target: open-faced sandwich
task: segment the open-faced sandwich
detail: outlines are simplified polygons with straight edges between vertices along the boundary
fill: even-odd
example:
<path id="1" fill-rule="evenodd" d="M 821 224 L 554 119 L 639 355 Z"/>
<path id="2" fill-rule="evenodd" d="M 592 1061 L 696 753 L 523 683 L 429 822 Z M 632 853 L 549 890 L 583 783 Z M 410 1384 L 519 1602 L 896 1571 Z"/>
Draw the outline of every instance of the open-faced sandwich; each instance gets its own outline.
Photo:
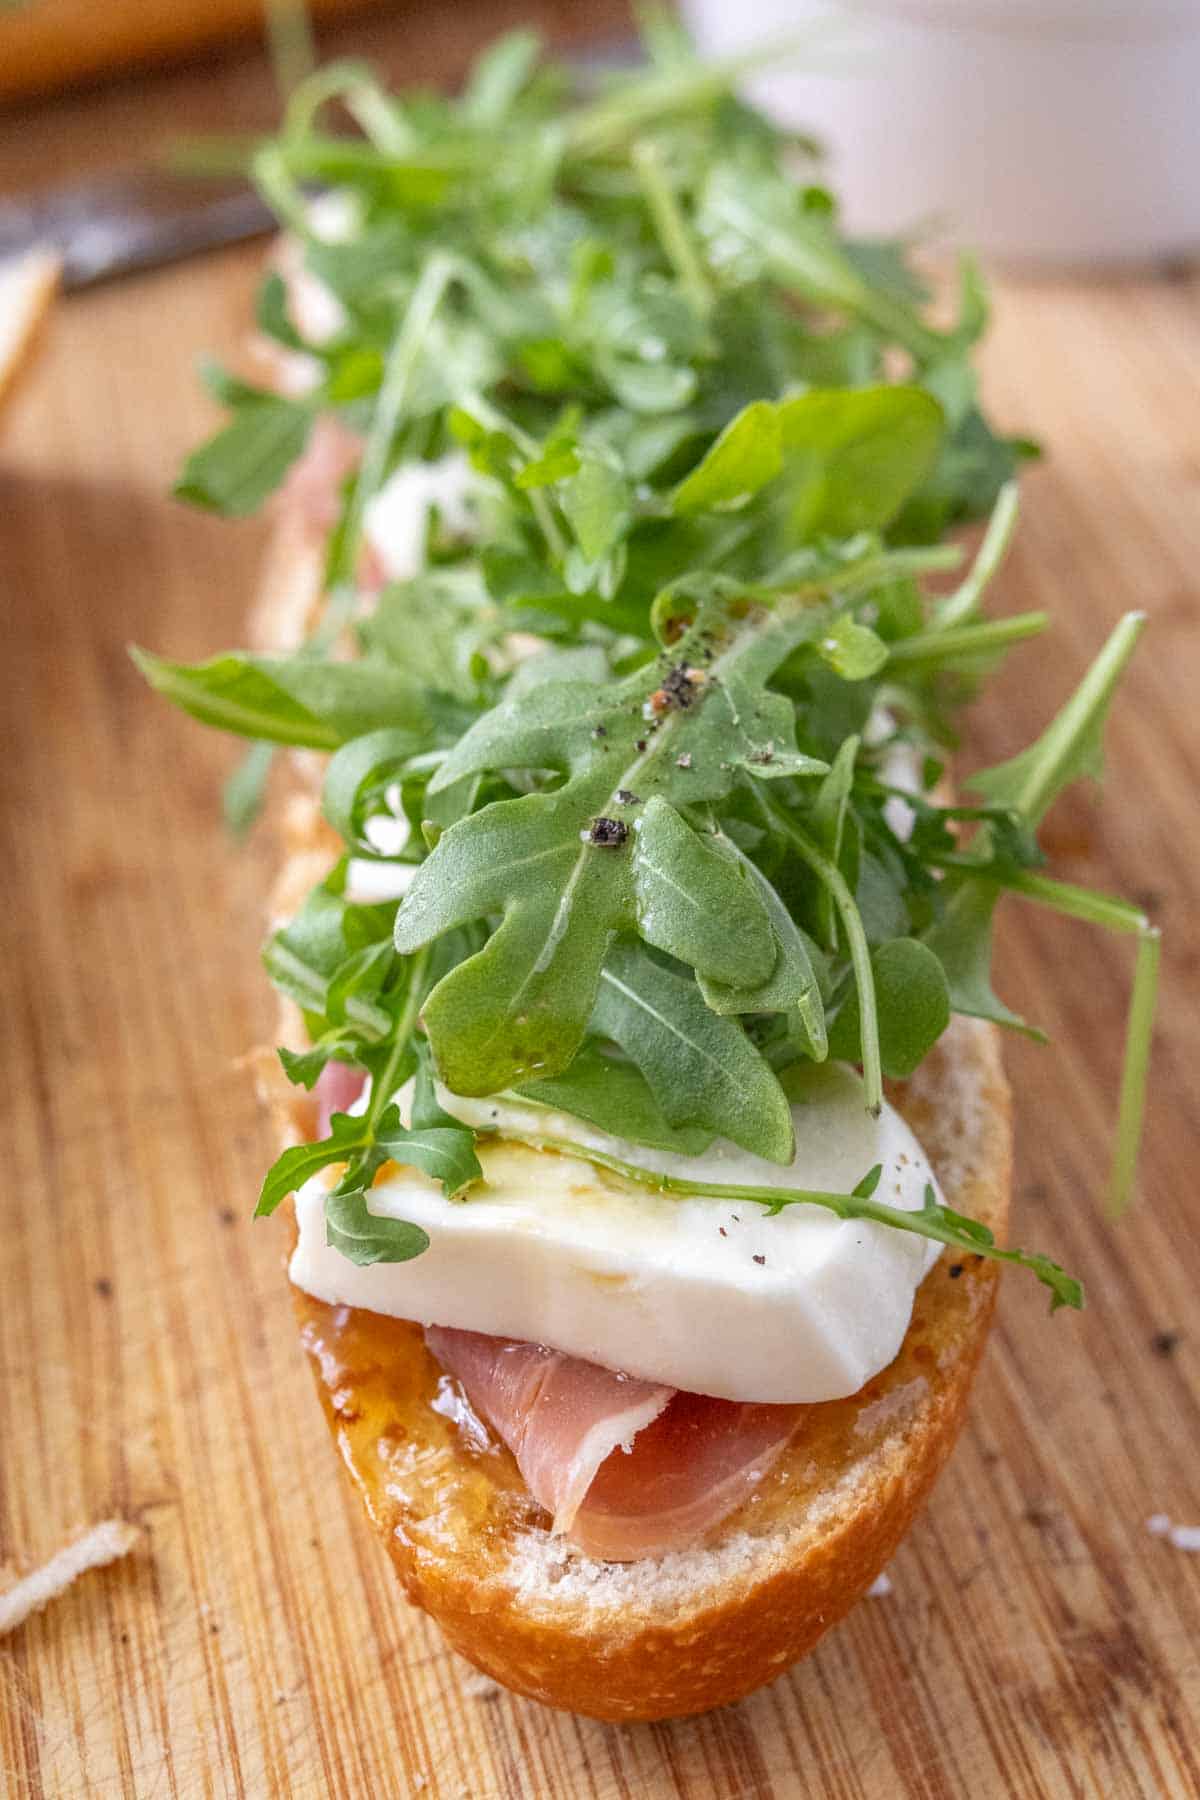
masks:
<path id="1" fill-rule="evenodd" d="M 269 385 L 212 374 L 232 422 L 189 460 L 178 491 L 201 505 L 242 514 L 283 488 L 277 552 L 252 651 L 187 667 L 138 653 L 152 684 L 202 720 L 255 741 L 228 798 L 244 823 L 281 745 L 289 846 L 265 959 L 285 1003 L 284 1046 L 271 1062 L 282 1149 L 257 1202 L 263 1216 L 296 1195 L 291 1266 L 301 1330 L 340 1451 L 409 1594 L 475 1664 L 522 1694 L 608 1719 L 652 1718 L 701 1710 L 744 1695 L 801 1656 L 879 1574 L 952 1447 L 1005 1261 L 1045 1283 L 1053 1307 L 1081 1305 L 1080 1286 L 1047 1256 L 1007 1247 L 1010 1132 L 997 1026 L 1031 1032 L 993 993 L 989 971 L 993 910 L 1010 893 L 1140 940 L 1114 1183 L 1118 1204 L 1132 1187 L 1157 945 L 1138 910 L 1058 881 L 1044 870 L 1036 827 L 1063 787 L 1095 764 L 1108 702 L 1141 624 L 1126 618 L 1044 735 L 954 799 L 944 770 L 954 708 L 1042 614 L 984 619 L 981 604 L 1015 521 L 1014 469 L 1028 446 L 998 438 L 980 413 L 969 355 L 987 314 L 978 274 L 964 263 L 954 321 L 936 326 L 901 247 L 846 239 L 805 146 L 775 130 L 658 23 L 646 67 L 579 101 L 523 34 L 489 52 L 458 99 L 389 96 L 359 67 L 329 69 L 301 89 L 253 168 L 287 230 L 257 311 L 273 350 Z M 965 571 L 949 534 L 977 516 L 990 521 Z M 358 127 L 335 135 L 320 110 L 336 100 Z"/>

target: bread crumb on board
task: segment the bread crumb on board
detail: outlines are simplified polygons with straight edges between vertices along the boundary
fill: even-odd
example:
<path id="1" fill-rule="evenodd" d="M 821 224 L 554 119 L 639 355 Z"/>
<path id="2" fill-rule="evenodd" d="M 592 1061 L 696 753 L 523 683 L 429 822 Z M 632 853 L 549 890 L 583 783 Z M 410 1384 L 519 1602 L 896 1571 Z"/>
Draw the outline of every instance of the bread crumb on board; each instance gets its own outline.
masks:
<path id="1" fill-rule="evenodd" d="M 1147 1518 L 1145 1522 L 1146 1530 L 1153 1536 L 1163 1538 L 1170 1542 L 1174 1548 L 1187 1552 L 1200 1552 L 1200 1525 L 1190 1525 L 1174 1524 L 1165 1513 L 1155 1513 Z"/>
<path id="2" fill-rule="evenodd" d="M 462 1691 L 467 1697 L 483 1700 L 489 1700 L 499 1697 L 502 1691 L 500 1684 L 492 1678 L 482 1673 L 475 1673 L 465 1678 L 462 1683 Z"/>
<path id="3" fill-rule="evenodd" d="M 889 1596 L 893 1590 L 893 1583 L 891 1577 L 884 1571 L 873 1581 L 866 1591 L 867 1597 L 880 1598 Z"/>
<path id="4" fill-rule="evenodd" d="M 14 1630 L 33 1614 L 63 1593 L 85 1572 L 111 1563 L 129 1553 L 142 1536 L 140 1527 L 122 1519 L 108 1519 L 94 1525 L 59 1551 L 45 1563 L 20 1579 L 0 1594 L 0 1637 Z"/>

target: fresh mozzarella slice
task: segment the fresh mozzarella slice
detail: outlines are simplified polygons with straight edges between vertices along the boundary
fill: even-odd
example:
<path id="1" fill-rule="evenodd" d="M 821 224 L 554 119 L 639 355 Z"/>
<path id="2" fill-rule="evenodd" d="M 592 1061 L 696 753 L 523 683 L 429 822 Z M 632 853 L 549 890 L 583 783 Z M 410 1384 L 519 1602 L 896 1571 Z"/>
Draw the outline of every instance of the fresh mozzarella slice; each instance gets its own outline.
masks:
<path id="1" fill-rule="evenodd" d="M 387 580 L 404 581 L 414 577 L 423 567 L 426 529 L 430 510 L 436 507 L 451 532 L 457 535 L 469 534 L 473 522 L 469 503 L 477 481 L 465 456 L 455 453 L 432 462 L 415 461 L 403 463 L 367 505 L 364 516 L 364 535 L 379 559 Z"/>
<path id="2" fill-rule="evenodd" d="M 353 857 L 348 860 L 343 898 L 352 904 L 373 905 L 399 899 L 406 893 L 414 880 L 419 864 L 390 860 L 379 860 L 363 857 Z"/>
<path id="3" fill-rule="evenodd" d="M 657 1153 L 610 1137 L 562 1114 L 497 1098 L 469 1101 L 440 1090 L 442 1106 L 481 1131 L 478 1149 L 485 1180 L 456 1203 L 416 1169 L 388 1166 L 368 1197 L 372 1213 L 416 1222 L 429 1234 L 429 1249 L 408 1263 L 356 1266 L 327 1244 L 323 1216 L 326 1181 L 318 1177 L 297 1194 L 298 1242 L 290 1265 L 293 1282 L 319 1298 L 418 1321 L 539 1343 L 652 1382 L 741 1402 L 815 1402 L 852 1394 L 895 1357 L 910 1320 L 915 1289 L 938 1254 L 937 1247 L 912 1234 L 798 1203 L 771 1217 L 760 1203 L 662 1195 L 585 1160 L 589 1148 L 686 1180 L 846 1192 L 877 1162 L 884 1166 L 878 1196 L 894 1206 L 917 1209 L 933 1173 L 912 1131 L 891 1106 L 872 1119 L 857 1075 L 840 1065 L 808 1073 L 794 1109 L 798 1152 L 788 1170 L 722 1142 L 694 1159 Z M 500 1135 L 506 1131 L 574 1141 L 582 1154 L 538 1150 Z"/>
<path id="4" fill-rule="evenodd" d="M 365 819 L 363 826 L 364 835 L 371 848 L 379 855 L 385 857 L 398 857 L 407 845 L 411 832 L 409 821 L 403 812 L 398 788 L 393 785 L 385 794 L 389 810 L 371 815 Z"/>
<path id="5" fill-rule="evenodd" d="M 884 805 L 883 817 L 897 839 L 906 843 L 911 837 L 916 818 L 915 810 L 903 797 L 904 792 L 919 796 L 924 793 L 924 758 L 913 744 L 902 738 L 895 738 L 884 751 L 879 771 L 882 782 L 903 792 L 890 795 Z M 877 703 L 872 710 L 864 730 L 864 740 L 869 745 L 877 745 L 893 738 L 896 728 L 895 717 L 888 708 Z"/>

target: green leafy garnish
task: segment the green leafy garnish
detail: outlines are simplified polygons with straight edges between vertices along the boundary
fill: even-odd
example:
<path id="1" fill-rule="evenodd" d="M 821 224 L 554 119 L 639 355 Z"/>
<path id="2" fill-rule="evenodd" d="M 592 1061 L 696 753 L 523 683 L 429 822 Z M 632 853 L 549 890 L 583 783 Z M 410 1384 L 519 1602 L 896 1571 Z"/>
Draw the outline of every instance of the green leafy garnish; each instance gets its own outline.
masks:
<path id="1" fill-rule="evenodd" d="M 456 99 L 390 95 L 363 65 L 337 64 L 297 82 L 277 138 L 236 148 L 330 300 L 331 330 L 306 332 L 277 273 L 263 283 L 257 324 L 312 377 L 308 392 L 285 398 L 213 369 L 206 377 L 229 422 L 188 460 L 177 493 L 232 515 L 257 509 L 329 419 L 360 454 L 331 501 L 322 616 L 290 657 L 233 652 L 193 667 L 134 652 L 149 682 L 191 714 L 253 745 L 226 796 L 232 824 L 255 813 L 274 745 L 330 752 L 322 809 L 346 852 L 264 952 L 271 979 L 303 1011 L 309 1045 L 280 1053 L 288 1078 L 309 1088 L 338 1060 L 371 1076 L 362 1116 L 335 1115 L 325 1141 L 288 1150 L 266 1177 L 260 1212 L 320 1168 L 343 1168 L 326 1206 L 330 1241 L 356 1262 L 404 1259 L 425 1247 L 418 1227 L 370 1213 L 369 1188 L 388 1159 L 419 1166 L 455 1198 L 480 1177 L 471 1134 L 433 1101 L 433 1071 L 461 1095 L 509 1094 L 656 1150 L 696 1155 L 719 1135 L 786 1165 L 795 1152 L 788 1072 L 833 1055 L 861 1065 L 865 1105 L 879 1110 L 885 1077 L 910 1076 L 957 1011 L 1036 1034 L 995 995 L 991 970 L 994 909 L 1008 895 L 1140 940 L 1117 1130 L 1113 1205 L 1130 1196 L 1146 1086 L 1158 938 L 1138 909 L 1055 879 L 1036 831 L 1063 788 L 1097 768 L 1105 717 L 1142 620 L 1123 620 L 1075 695 L 1034 745 L 972 780 L 980 805 L 946 805 L 936 790 L 955 711 L 1008 651 L 1048 626 L 1044 613 L 982 616 L 1017 519 L 1015 472 L 1032 447 L 996 434 L 980 409 L 972 353 L 988 314 L 978 270 L 963 261 L 956 322 L 935 326 L 903 243 L 862 243 L 844 231 L 811 150 L 754 113 L 734 92 L 739 67 L 698 63 L 673 21 L 646 18 L 647 64 L 579 103 L 527 31 L 489 49 Z M 1079 1305 L 1079 1288 L 1046 1258 L 999 1249 L 984 1228 L 932 1200 L 911 1214 L 883 1206 L 867 1181 L 851 1196 L 736 1189 L 774 1209 L 803 1199 L 1033 1270 L 1060 1304 Z M 379 493 L 405 470 L 435 493 L 447 464 L 470 504 L 427 507 L 409 578 L 363 593 Z M 977 558 L 938 599 L 922 583 L 961 561 L 948 530 L 975 517 L 989 520 Z M 401 856 L 403 902 L 360 904 L 354 870 Z M 412 1124 L 403 1127 L 394 1095 L 415 1076 Z"/>
<path id="2" fill-rule="evenodd" d="M 488 713 L 454 748 L 429 785 L 433 793 L 465 775 L 503 769 L 548 768 L 566 772 L 565 784 L 486 807 L 449 828 L 422 867 L 396 918 L 396 947 L 408 954 L 454 927 L 494 914 L 503 920 L 482 951 L 444 976 L 425 1007 L 425 1022 L 443 1078 L 455 1092 L 491 1093 L 534 1075 L 562 1073 L 584 1038 L 606 956 L 617 932 L 629 931 L 713 981 L 745 987 L 770 977 L 779 953 L 759 887 L 743 866 L 690 826 L 678 808 L 724 799 L 742 770 L 794 776 L 823 773 L 825 764 L 796 750 L 791 707 L 764 684 L 781 660 L 813 632 L 813 609 L 802 601 L 766 608 L 713 600 L 701 605 L 690 628 L 646 670 L 604 686 L 552 680 Z"/>

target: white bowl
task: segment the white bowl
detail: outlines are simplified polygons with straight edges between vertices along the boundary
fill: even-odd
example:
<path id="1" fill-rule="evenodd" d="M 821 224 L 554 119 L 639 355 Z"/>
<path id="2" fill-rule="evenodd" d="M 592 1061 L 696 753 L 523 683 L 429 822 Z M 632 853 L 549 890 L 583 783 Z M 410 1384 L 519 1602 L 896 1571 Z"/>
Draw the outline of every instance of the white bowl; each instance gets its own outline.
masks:
<path id="1" fill-rule="evenodd" d="M 818 28 L 813 59 L 782 59 L 746 82 L 752 96 L 780 119 L 813 131 L 831 150 L 831 177 L 850 229 L 867 234 L 893 233 L 932 218 L 982 250 L 1010 259 L 1059 263 L 1143 262 L 1200 251 L 1200 0 L 875 0 L 849 0 L 840 15 L 853 26 L 854 46 L 835 73 L 822 68 Z M 829 20 L 829 8 L 798 0 L 684 0 L 684 10 L 702 50 L 715 55 L 802 30 L 808 21 Z"/>

